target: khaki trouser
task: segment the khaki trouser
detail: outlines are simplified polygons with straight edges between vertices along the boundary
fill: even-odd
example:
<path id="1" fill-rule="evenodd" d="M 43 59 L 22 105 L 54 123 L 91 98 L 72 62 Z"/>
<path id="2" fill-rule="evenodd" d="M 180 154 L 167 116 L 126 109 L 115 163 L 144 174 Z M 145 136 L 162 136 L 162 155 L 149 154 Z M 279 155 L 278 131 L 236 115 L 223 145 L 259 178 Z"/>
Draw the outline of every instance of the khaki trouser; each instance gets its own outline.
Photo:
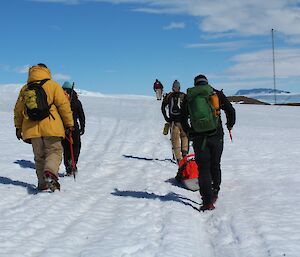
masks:
<path id="1" fill-rule="evenodd" d="M 44 178 L 44 171 L 49 171 L 54 174 L 58 177 L 58 172 L 62 159 L 62 152 L 63 150 L 60 137 L 40 137 L 31 139 L 34 156 L 36 171 L 39 186 L 42 186 L 46 184 Z"/>
<path id="2" fill-rule="evenodd" d="M 161 100 L 162 96 L 162 89 L 155 89 L 156 96 L 157 100 Z"/>
<path id="3" fill-rule="evenodd" d="M 170 127 L 171 131 L 171 138 L 173 150 L 176 160 L 178 160 L 182 159 L 182 153 L 183 153 L 187 154 L 188 150 L 188 138 L 182 127 L 181 123 L 179 122 L 172 122 Z"/>

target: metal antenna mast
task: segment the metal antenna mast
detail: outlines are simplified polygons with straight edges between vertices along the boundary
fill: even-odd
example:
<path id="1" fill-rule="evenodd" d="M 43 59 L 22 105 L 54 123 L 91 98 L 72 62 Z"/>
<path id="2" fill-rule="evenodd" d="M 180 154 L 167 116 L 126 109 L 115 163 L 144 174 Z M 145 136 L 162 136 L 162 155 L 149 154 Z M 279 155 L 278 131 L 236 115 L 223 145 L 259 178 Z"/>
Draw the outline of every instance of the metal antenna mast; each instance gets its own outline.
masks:
<path id="1" fill-rule="evenodd" d="M 274 98 L 275 104 L 277 104 L 276 93 L 276 83 L 275 68 L 275 60 L 274 45 L 274 30 L 272 27 L 271 31 L 272 37 L 272 44 L 273 60 L 273 75 L 274 91 Z"/>

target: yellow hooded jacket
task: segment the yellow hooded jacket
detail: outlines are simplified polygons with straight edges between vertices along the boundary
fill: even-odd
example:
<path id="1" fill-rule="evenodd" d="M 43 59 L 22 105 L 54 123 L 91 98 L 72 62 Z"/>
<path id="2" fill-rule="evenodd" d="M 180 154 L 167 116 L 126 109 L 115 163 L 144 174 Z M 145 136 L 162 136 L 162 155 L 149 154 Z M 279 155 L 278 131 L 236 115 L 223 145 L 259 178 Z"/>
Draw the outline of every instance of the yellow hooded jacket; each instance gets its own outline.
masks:
<path id="1" fill-rule="evenodd" d="M 15 127 L 22 130 L 22 136 L 23 140 L 27 140 L 33 138 L 50 136 L 65 137 L 65 128 L 74 126 L 74 123 L 70 103 L 66 97 L 62 88 L 59 84 L 51 79 L 51 75 L 50 70 L 44 67 L 38 66 L 34 66 L 29 69 L 28 83 L 45 79 L 50 79 L 43 84 L 43 88 L 47 95 L 47 101 L 50 107 L 51 104 L 50 112 L 52 115 L 40 121 L 32 121 L 25 115 L 24 110 L 25 110 L 24 93 L 28 85 L 23 86 L 20 91 L 19 96 L 15 105 L 14 112 L 14 121 Z"/>

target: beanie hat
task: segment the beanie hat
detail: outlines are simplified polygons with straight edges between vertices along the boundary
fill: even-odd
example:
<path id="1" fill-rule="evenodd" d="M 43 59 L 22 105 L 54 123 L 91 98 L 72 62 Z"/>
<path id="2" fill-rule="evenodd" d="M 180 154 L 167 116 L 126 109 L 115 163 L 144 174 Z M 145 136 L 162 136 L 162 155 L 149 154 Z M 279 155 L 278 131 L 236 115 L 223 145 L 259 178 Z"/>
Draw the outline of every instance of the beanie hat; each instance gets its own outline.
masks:
<path id="1" fill-rule="evenodd" d="M 38 63 L 37 66 L 44 67 L 44 68 L 48 68 L 45 64 L 41 63 Z"/>
<path id="2" fill-rule="evenodd" d="M 201 75 L 196 76 L 194 79 L 194 83 L 195 87 L 196 85 L 207 84 L 208 82 L 207 78 L 206 77 L 206 76 L 199 74 Z"/>
<path id="3" fill-rule="evenodd" d="M 72 89 L 72 85 L 71 84 L 69 81 L 65 81 L 62 87 L 64 89 Z"/>
<path id="4" fill-rule="evenodd" d="M 180 90 L 180 84 L 178 80 L 175 80 L 173 83 L 172 89 L 174 92 L 175 89 Z"/>

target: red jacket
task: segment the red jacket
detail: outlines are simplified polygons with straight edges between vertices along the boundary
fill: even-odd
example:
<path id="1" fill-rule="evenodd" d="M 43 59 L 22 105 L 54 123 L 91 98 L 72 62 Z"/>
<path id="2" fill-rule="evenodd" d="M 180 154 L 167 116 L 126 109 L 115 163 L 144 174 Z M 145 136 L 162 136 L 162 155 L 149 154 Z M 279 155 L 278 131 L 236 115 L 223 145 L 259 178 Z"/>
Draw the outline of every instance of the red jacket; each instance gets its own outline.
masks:
<path id="1" fill-rule="evenodd" d="M 153 87 L 154 91 L 157 89 L 163 89 L 163 86 L 160 81 L 155 81 Z"/>

